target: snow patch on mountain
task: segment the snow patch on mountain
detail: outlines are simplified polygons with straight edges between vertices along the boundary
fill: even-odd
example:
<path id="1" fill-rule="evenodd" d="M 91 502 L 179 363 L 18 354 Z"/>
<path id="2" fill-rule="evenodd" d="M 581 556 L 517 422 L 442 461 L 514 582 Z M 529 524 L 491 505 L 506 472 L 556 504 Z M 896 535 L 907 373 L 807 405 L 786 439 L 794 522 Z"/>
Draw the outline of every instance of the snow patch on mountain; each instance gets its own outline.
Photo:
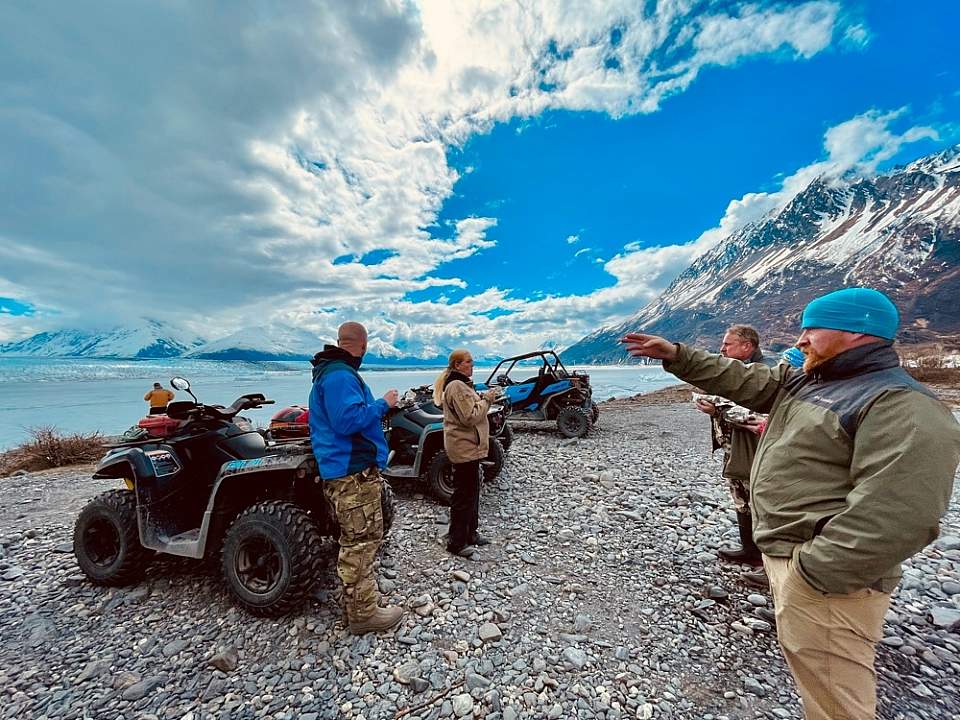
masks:
<path id="1" fill-rule="evenodd" d="M 80 357 L 135 358 L 140 359 L 178 357 L 201 345 L 203 341 L 199 336 L 155 320 L 144 320 L 142 324 L 131 327 L 122 327 L 104 331 L 66 330 L 40 333 L 24 340 L 0 345 L 0 356 L 29 357 Z"/>

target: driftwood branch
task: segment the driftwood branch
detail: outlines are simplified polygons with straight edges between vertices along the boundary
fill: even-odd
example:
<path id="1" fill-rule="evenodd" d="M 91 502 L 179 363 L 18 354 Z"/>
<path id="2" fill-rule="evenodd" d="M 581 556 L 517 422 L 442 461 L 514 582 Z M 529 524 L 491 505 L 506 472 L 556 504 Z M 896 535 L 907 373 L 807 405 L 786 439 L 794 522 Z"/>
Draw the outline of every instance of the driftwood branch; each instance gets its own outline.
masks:
<path id="1" fill-rule="evenodd" d="M 408 707 L 397 712 L 394 719 L 397 720 L 410 714 L 428 707 L 446 696 L 455 689 L 460 687 L 465 683 L 463 678 L 429 700 L 416 706 Z"/>

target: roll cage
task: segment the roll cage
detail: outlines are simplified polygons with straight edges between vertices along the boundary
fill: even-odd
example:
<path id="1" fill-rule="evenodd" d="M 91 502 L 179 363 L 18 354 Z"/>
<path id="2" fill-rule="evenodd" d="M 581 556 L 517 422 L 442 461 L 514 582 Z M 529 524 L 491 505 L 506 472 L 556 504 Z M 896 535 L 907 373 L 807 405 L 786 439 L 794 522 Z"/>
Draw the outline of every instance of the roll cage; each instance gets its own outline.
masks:
<path id="1" fill-rule="evenodd" d="M 510 374 L 518 363 L 533 358 L 539 357 L 541 361 L 537 376 L 520 382 L 531 382 L 547 374 L 556 378 L 564 378 L 571 377 L 576 373 L 570 373 L 565 367 L 555 352 L 551 351 L 533 351 L 501 360 L 490 374 L 486 382 L 487 386 L 494 385 L 504 385 L 517 384 L 517 381 L 511 379 Z M 507 365 L 505 372 L 499 372 L 501 367 Z"/>

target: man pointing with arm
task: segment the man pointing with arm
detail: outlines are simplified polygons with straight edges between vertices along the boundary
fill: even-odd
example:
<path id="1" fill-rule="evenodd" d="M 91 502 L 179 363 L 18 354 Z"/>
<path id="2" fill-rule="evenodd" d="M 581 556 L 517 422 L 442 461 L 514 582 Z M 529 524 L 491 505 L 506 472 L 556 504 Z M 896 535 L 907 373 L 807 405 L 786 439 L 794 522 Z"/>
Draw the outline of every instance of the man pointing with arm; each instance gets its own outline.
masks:
<path id="1" fill-rule="evenodd" d="M 947 508 L 960 455 L 960 428 L 948 409 L 901 368 L 892 344 L 900 320 L 896 308 L 882 292 L 850 287 L 813 300 L 804 310 L 797 347 L 805 354 L 804 367 L 749 365 L 647 334 L 627 334 L 622 340 L 631 356 L 663 359 L 663 368 L 691 384 L 730 399 L 756 412 L 771 413 L 751 471 L 751 494 L 755 541 L 761 550 L 775 600 L 778 638 L 810 720 L 875 718 L 876 706 L 875 649 L 892 592 L 900 578 L 900 564 L 937 538 L 940 518 Z"/>

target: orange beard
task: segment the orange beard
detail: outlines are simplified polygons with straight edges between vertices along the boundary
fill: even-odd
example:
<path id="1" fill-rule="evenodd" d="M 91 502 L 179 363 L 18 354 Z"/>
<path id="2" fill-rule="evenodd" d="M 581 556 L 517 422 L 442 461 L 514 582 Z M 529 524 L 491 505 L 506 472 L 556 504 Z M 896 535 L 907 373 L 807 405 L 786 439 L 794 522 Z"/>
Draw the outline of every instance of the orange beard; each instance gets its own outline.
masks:
<path id="1" fill-rule="evenodd" d="M 828 342 L 823 343 L 819 351 L 815 349 L 810 345 L 802 349 L 805 355 L 805 360 L 802 369 L 804 373 L 808 373 L 817 367 L 831 359 L 845 350 L 843 337 L 839 336 L 830 339 Z"/>

